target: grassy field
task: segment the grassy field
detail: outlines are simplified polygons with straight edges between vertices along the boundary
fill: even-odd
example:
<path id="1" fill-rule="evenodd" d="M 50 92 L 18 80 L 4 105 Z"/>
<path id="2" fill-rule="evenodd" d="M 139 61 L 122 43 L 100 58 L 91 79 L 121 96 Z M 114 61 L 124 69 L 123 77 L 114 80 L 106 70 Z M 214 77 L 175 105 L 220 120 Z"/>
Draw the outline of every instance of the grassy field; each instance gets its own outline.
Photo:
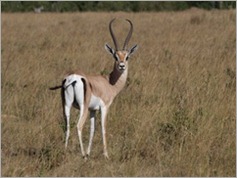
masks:
<path id="1" fill-rule="evenodd" d="M 236 10 L 210 11 L 193 9 L 182 12 L 140 13 L 125 13 L 121 12 L 113 13 L 44 13 L 40 14 L 26 13 L 2 13 L 1 64 L 1 176 L 236 176 L 236 119 L 235 115 L 236 99 Z M 110 160 L 105 160 L 102 154 L 103 150 L 101 134 L 101 126 L 99 116 L 96 122 L 96 131 L 90 159 L 85 162 L 82 158 L 80 150 L 76 127 L 78 111 L 73 108 L 71 123 L 71 136 L 69 142 L 69 149 L 65 151 L 64 146 L 64 123 L 61 104 L 60 91 L 49 91 L 49 87 L 60 84 L 65 73 L 72 69 L 83 69 L 85 73 L 108 74 L 113 65 L 112 57 L 104 50 L 104 43 L 113 45 L 108 28 L 109 21 L 115 17 L 119 18 L 113 26 L 119 43 L 123 44 L 129 25 L 121 19 L 130 18 L 134 25 L 134 32 L 129 45 L 138 44 L 139 48 L 129 62 L 129 76 L 126 86 L 115 100 L 110 109 L 107 120 L 107 137 Z M 84 127 L 84 141 L 87 146 L 89 135 L 89 118 Z"/>

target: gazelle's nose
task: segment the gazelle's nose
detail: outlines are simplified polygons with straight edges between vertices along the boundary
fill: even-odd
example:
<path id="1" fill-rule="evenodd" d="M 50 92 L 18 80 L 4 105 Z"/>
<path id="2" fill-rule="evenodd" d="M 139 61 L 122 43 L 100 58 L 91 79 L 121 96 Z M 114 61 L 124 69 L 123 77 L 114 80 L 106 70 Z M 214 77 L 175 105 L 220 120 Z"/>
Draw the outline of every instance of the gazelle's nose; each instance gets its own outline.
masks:
<path id="1" fill-rule="evenodd" d="M 125 64 L 124 63 L 120 63 L 119 66 L 120 71 L 121 70 L 125 70 Z"/>

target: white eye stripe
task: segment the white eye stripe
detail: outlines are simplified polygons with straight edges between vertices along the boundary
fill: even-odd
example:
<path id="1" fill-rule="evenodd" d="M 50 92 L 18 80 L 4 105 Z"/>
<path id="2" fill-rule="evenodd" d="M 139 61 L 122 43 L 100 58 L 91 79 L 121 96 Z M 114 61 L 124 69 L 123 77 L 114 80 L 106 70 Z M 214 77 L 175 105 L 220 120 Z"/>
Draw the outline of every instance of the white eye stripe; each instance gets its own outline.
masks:
<path id="1" fill-rule="evenodd" d="M 130 57 L 129 56 L 127 53 L 124 58 L 124 60 L 126 60 Z"/>
<path id="2" fill-rule="evenodd" d="M 115 60 L 119 61 L 119 57 L 116 53 L 114 56 Z"/>

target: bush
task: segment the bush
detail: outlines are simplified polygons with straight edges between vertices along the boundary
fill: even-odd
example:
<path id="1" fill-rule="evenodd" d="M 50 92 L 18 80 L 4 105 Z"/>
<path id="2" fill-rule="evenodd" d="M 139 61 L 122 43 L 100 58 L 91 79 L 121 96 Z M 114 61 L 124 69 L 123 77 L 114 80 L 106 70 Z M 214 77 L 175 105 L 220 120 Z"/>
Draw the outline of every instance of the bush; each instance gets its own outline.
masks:
<path id="1" fill-rule="evenodd" d="M 236 8 L 236 3 L 232 1 L 219 2 L 209 1 L 205 1 L 173 2 L 158 2 L 136 1 L 138 2 L 130 1 L 88 1 L 90 2 L 82 1 L 77 2 L 75 1 L 57 1 L 59 2 L 53 1 L 12 1 L 10 2 L 6 1 L 2 3 L 1 8 L 2 12 L 26 12 L 33 11 L 33 9 L 42 6 L 44 7 L 44 11 L 57 12 L 80 11 L 124 11 L 128 12 L 151 11 L 173 11 L 184 10 L 193 7 L 201 8 L 206 9 L 218 8 L 219 9 Z"/>

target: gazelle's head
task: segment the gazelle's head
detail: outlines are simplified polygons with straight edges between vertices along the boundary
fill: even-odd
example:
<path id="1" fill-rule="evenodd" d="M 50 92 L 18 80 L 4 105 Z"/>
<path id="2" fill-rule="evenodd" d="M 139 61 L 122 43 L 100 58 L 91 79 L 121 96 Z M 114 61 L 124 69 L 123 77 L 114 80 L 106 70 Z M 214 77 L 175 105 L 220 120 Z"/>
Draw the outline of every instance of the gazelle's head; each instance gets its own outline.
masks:
<path id="1" fill-rule="evenodd" d="M 118 48 L 118 44 L 112 29 L 112 23 L 113 23 L 115 19 L 114 19 L 110 21 L 109 27 L 110 33 L 114 43 L 115 47 L 115 49 L 114 49 L 107 44 L 106 43 L 105 48 L 111 55 L 112 53 L 114 60 L 115 58 L 115 64 L 118 71 L 122 72 L 127 69 L 127 62 L 129 58 L 138 47 L 139 46 L 135 45 L 131 48 L 129 49 L 127 49 L 128 43 L 132 35 L 133 29 L 133 25 L 131 21 L 127 19 L 126 20 L 130 25 L 130 29 L 123 46 L 122 50 L 119 50 Z"/>

